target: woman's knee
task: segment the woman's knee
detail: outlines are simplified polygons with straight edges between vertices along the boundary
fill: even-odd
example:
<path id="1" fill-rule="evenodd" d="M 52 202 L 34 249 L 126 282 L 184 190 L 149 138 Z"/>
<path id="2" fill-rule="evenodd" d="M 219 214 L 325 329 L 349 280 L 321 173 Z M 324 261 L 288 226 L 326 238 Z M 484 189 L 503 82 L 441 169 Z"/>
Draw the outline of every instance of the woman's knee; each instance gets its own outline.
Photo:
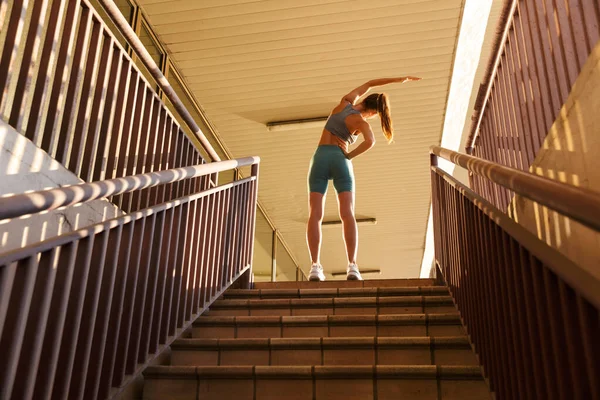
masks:
<path id="1" fill-rule="evenodd" d="M 351 206 L 346 206 L 340 208 L 339 212 L 341 220 L 345 222 L 348 221 L 354 220 L 355 216 L 354 217 L 354 212 Z"/>

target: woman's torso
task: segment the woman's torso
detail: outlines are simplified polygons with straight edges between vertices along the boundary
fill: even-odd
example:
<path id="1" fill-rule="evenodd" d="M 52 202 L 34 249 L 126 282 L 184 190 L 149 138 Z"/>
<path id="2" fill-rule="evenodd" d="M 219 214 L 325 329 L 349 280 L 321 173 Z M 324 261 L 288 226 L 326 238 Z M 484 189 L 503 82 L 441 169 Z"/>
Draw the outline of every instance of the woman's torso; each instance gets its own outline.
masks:
<path id="1" fill-rule="evenodd" d="M 354 143 L 357 137 L 357 130 L 354 128 L 352 123 L 354 119 L 358 118 L 362 119 L 359 111 L 354 109 L 350 103 L 346 102 L 342 102 L 337 107 L 333 109 L 326 124 L 326 125 L 331 124 L 338 134 L 337 135 L 324 128 L 318 145 L 337 145 L 347 149 L 348 145 Z"/>

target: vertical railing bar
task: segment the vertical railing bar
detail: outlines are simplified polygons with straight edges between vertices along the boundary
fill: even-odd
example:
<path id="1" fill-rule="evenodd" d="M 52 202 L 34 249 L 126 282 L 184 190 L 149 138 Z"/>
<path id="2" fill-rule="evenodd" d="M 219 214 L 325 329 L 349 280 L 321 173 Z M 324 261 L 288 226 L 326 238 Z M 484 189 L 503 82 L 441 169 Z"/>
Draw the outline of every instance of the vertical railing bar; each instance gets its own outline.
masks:
<path id="1" fill-rule="evenodd" d="M 60 127 L 65 114 L 66 93 L 71 85 L 69 85 L 70 70 L 73 65 L 74 59 L 71 55 L 77 43 L 77 33 L 82 9 L 78 2 L 66 1 L 68 5 L 64 21 L 65 25 L 61 36 L 57 37 L 57 41 L 60 45 L 58 52 L 54 73 L 56 79 L 49 83 L 51 87 L 43 88 L 45 97 L 50 91 L 45 110 L 38 112 L 41 117 L 41 121 L 38 128 L 44 132 L 38 135 L 42 137 L 35 142 L 40 144 L 41 148 L 47 151 L 50 156 L 56 158 L 58 144 L 60 140 Z"/>
<path id="2" fill-rule="evenodd" d="M 528 16 L 526 13 L 521 15 L 521 20 L 524 39 L 524 46 L 528 62 L 528 68 L 532 70 L 530 74 L 531 84 L 533 109 L 534 111 L 533 116 L 537 122 L 537 135 L 533 136 L 534 142 L 534 152 L 537 154 L 543 143 L 545 137 L 550 127 L 554 121 L 554 116 L 545 114 L 549 111 L 543 107 L 540 80 L 542 69 L 537 63 L 531 40 L 526 40 L 526 31 L 530 31 Z"/>
<path id="3" fill-rule="evenodd" d="M 0 340 L 0 354 L 3 354 L 3 366 L 0 370 L 0 398 L 5 399 L 13 398 L 12 396 L 13 388 L 17 379 L 17 372 L 20 353 L 24 344 L 24 336 L 26 331 L 28 316 L 31 311 L 31 305 L 38 267 L 39 267 L 39 254 L 34 254 L 11 265 L 10 268 L 16 270 L 10 294 L 9 305 Z"/>
<path id="4" fill-rule="evenodd" d="M 488 318 L 488 331 L 486 337 L 490 338 L 490 344 L 488 357 L 490 370 L 490 375 L 496 378 L 492 383 L 491 389 L 501 396 L 502 382 L 498 382 L 501 378 L 499 354 L 496 334 L 498 330 L 494 316 L 494 306 L 492 302 L 492 296 L 483 296 L 486 304 Z M 482 212 L 480 214 L 482 246 L 483 252 L 483 259 L 485 263 L 482 269 L 484 276 L 485 293 L 492 293 L 492 286 L 493 284 L 490 271 L 493 267 L 489 265 L 493 257 L 489 252 L 489 246 L 486 245 L 490 243 L 489 234 L 487 227 L 487 215 Z"/>
<path id="5" fill-rule="evenodd" d="M 142 250 L 139 265 L 137 277 L 135 281 L 136 287 L 135 295 L 132 306 L 133 310 L 132 321 L 132 325 L 130 331 L 130 346 L 129 344 L 125 370 L 127 374 L 134 374 L 138 361 L 143 325 L 144 310 L 146 305 L 147 290 L 150 271 L 150 265 L 155 245 L 154 243 L 156 223 L 156 213 L 147 217 L 142 234 L 141 241 L 137 244 Z"/>
<path id="6" fill-rule="evenodd" d="M 173 276 L 173 281 L 172 300 L 170 306 L 170 316 L 168 328 L 168 336 L 173 336 L 179 326 L 178 321 L 178 314 L 182 276 L 182 267 L 183 255 L 186 243 L 186 239 L 185 232 L 187 227 L 189 207 L 189 203 L 185 203 L 178 206 L 181 208 L 179 229 L 177 231 L 177 236 L 179 236 L 183 239 L 178 241 L 178 246 L 174 248 L 175 254 L 175 262 Z"/>
<path id="7" fill-rule="evenodd" d="M 228 283 L 233 283 L 233 278 L 239 270 L 238 258 L 239 254 L 239 240 L 240 218 L 240 202 L 241 186 L 236 186 L 234 189 L 235 197 L 234 195 L 235 200 L 234 207 L 235 212 L 232 230 L 232 247 L 233 251 L 230 252 L 231 256 L 229 261 L 230 265 L 228 277 Z"/>
<path id="8" fill-rule="evenodd" d="M 527 17 L 528 34 L 531 42 L 538 44 L 531 47 L 535 56 L 534 59 L 538 74 L 539 90 L 539 101 L 544 111 L 545 119 L 545 129 L 541 132 L 545 135 L 540 139 L 543 141 L 545 136 L 554 122 L 555 117 L 559 114 L 560 106 L 557 109 L 553 104 L 559 89 L 550 77 L 550 73 L 553 69 L 552 63 L 545 62 L 544 51 L 544 38 L 540 37 L 539 23 L 535 14 L 527 3 L 523 3 L 524 12 Z"/>
<path id="9" fill-rule="evenodd" d="M 8 94 L 12 92 L 11 85 L 16 84 L 16 80 L 12 78 L 15 73 L 18 73 L 20 64 L 19 57 L 19 51 L 23 38 L 23 34 L 26 30 L 25 26 L 29 3 L 24 5 L 22 0 L 13 0 L 12 7 L 7 28 L 3 30 L 0 30 L 0 34 L 3 39 L 2 57 L 0 59 L 0 77 L 5 77 L 5 79 L 0 79 L 0 118 L 8 121 L 13 97 Z"/>
<path id="10" fill-rule="evenodd" d="M 155 112 L 160 106 L 160 100 L 157 99 L 151 89 L 147 86 L 146 90 L 147 94 L 146 95 L 148 100 L 145 105 L 143 112 L 142 121 L 140 128 L 140 135 L 137 153 L 137 159 L 134 165 L 134 169 L 132 173 L 137 174 L 146 172 L 145 168 L 146 164 L 146 159 L 148 156 L 148 152 L 150 137 L 155 137 L 155 134 L 150 133 L 150 128 L 153 123 Z M 132 209 L 136 211 L 141 209 L 141 197 L 145 194 L 145 190 L 140 191 L 136 191 L 132 193 Z"/>
<path id="11" fill-rule="evenodd" d="M 24 48 L 22 48 L 23 54 L 23 63 L 15 89 L 12 113 L 8 123 L 14 127 L 17 131 L 26 135 L 31 141 L 35 138 L 32 136 L 27 136 L 29 120 L 38 118 L 38 114 L 32 113 L 32 109 L 37 81 L 42 78 L 41 75 L 42 68 L 45 64 L 43 46 L 48 36 L 52 36 L 55 25 L 51 19 L 53 7 L 48 0 L 37 0 L 34 4 L 30 28 Z M 39 13 L 35 12 L 39 9 Z"/>
<path id="12" fill-rule="evenodd" d="M 104 179 L 112 179 L 117 177 L 119 169 L 119 162 L 123 159 L 119 155 L 119 149 L 126 147 L 127 139 L 123 139 L 123 134 L 130 119 L 126 118 L 127 114 L 131 109 L 126 106 L 131 104 L 133 101 L 132 95 L 136 95 L 134 88 L 131 84 L 133 67 L 128 59 L 121 55 L 121 60 L 122 64 L 121 68 L 119 81 L 121 82 L 120 89 L 117 93 L 115 104 L 115 112 L 114 121 L 111 126 L 110 143 L 107 154 L 106 171 L 104 174 Z"/>
<path id="13" fill-rule="evenodd" d="M 39 52 L 39 43 L 42 41 L 36 40 L 42 33 L 42 29 L 45 25 L 46 13 L 48 6 L 48 0 L 32 2 L 28 2 L 29 8 L 24 21 L 21 18 L 19 26 L 23 26 L 23 38 L 24 42 L 20 43 L 17 48 L 13 48 L 10 61 L 14 62 L 16 79 L 10 79 L 10 71 L 7 83 L 7 90 L 2 97 L 2 102 L 6 107 L 0 107 L 0 115 L 4 121 L 6 121 L 20 132 L 25 132 L 22 125 L 23 121 L 21 112 L 22 110 L 22 103 L 28 88 L 27 83 L 28 79 L 36 76 L 35 70 L 38 65 L 36 57 Z M 15 55 L 14 50 L 18 50 Z M 13 60 L 16 55 L 17 60 Z"/>
<path id="14" fill-rule="evenodd" d="M 97 321 L 94 329 L 90 356 L 89 367 L 87 372 L 86 385 L 84 396 L 86 400 L 90 399 L 94 400 L 98 398 L 98 394 L 105 353 L 108 331 L 109 327 L 111 306 L 116 296 L 114 294 L 116 273 L 118 266 L 118 257 L 122 239 L 123 225 L 120 225 L 109 232 L 107 259 L 105 263 L 102 279 L 100 298 L 97 314 Z"/>
<path id="15" fill-rule="evenodd" d="M 564 328 L 564 336 L 566 348 L 566 354 L 569 367 L 568 372 L 570 373 L 571 383 L 570 387 L 571 395 L 574 400 L 583 400 L 592 398 L 587 382 L 587 377 L 585 371 L 584 348 L 580 339 L 580 333 L 577 328 L 579 327 L 578 314 L 571 311 L 575 308 L 576 302 L 576 293 L 562 281 L 558 279 L 558 300 L 560 304 L 560 317 L 561 321 L 560 327 Z"/>
<path id="16" fill-rule="evenodd" d="M 145 165 L 143 171 L 145 173 L 157 171 L 158 158 L 156 154 L 159 140 L 161 135 L 160 130 L 160 126 L 163 121 L 165 112 L 161 105 L 160 99 L 155 99 L 156 110 L 156 114 L 152 119 L 148 135 L 149 135 L 149 141 L 146 152 Z M 145 189 L 140 195 L 142 201 L 140 207 L 142 209 L 150 207 L 156 204 L 153 199 L 156 189 L 156 187 Z"/>
<path id="17" fill-rule="evenodd" d="M 85 292 L 82 314 L 77 342 L 77 346 L 69 390 L 69 399 L 82 399 L 85 387 L 94 330 L 97 316 L 97 311 L 102 279 L 105 268 L 106 252 L 108 245 L 109 230 L 106 230 L 99 234 L 100 238 L 96 239 L 92 248 L 92 253 Z"/>
<path id="18" fill-rule="evenodd" d="M 178 162 L 178 151 L 179 127 L 172 118 L 171 122 L 170 145 L 169 150 L 169 154 L 168 169 L 178 168 L 180 166 Z M 176 193 L 177 183 L 172 183 L 165 187 L 164 197 L 163 201 L 170 200 L 176 198 Z"/>
<path id="19" fill-rule="evenodd" d="M 207 276 L 204 295 L 204 304 L 211 302 L 211 294 L 212 292 L 211 287 L 213 279 L 215 259 L 215 249 L 217 225 L 217 218 L 219 207 L 220 192 L 216 192 L 213 196 L 211 204 L 212 204 L 210 218 L 209 237 L 209 241 L 207 267 Z"/>
<path id="20" fill-rule="evenodd" d="M 117 355 L 113 372 L 112 382 L 113 386 L 119 386 L 123 383 L 124 377 L 127 373 L 129 350 L 131 343 L 131 336 L 134 313 L 134 307 L 136 295 L 141 254 L 142 247 L 138 243 L 142 243 L 146 222 L 146 217 L 135 221 L 133 228 L 133 241 L 129 244 L 133 249 L 130 255 L 127 271 L 127 275 L 123 278 L 126 280 L 125 293 L 123 299 L 123 312 L 121 318 L 119 337 L 117 344 Z"/>
<path id="21" fill-rule="evenodd" d="M 114 123 L 120 112 L 116 108 L 118 101 L 125 93 L 126 89 L 121 90 L 123 82 L 121 81 L 123 64 L 123 58 L 121 54 L 117 54 L 116 59 L 113 63 L 109 76 L 108 87 L 106 97 L 106 101 L 110 103 L 108 107 L 108 112 L 105 112 L 101 122 L 99 137 L 98 148 L 95 159 L 93 163 L 93 173 L 90 179 L 96 181 L 107 179 L 108 167 L 108 157 L 115 157 L 109 153 L 111 142 L 113 138 L 111 134 L 113 130 Z M 116 45 L 112 43 L 113 51 Z"/>
<path id="22" fill-rule="evenodd" d="M 513 147 L 514 137 L 513 123 L 514 123 L 513 117 L 509 109 L 509 104 L 510 104 L 506 88 L 506 79 L 507 81 L 506 73 L 508 68 L 508 56 L 505 49 L 504 53 L 502 57 L 502 62 L 497 72 L 498 82 L 498 92 L 497 94 L 502 117 L 503 127 L 505 133 L 504 138 L 504 145 L 506 146 L 507 156 L 510 166 L 514 168 L 519 168 L 517 160 L 515 148 Z M 509 203 L 512 197 L 509 196 Z"/>
<path id="23" fill-rule="evenodd" d="M 163 236 L 165 228 L 165 210 L 156 214 L 156 225 L 152 232 L 153 238 L 152 254 L 150 260 L 150 265 L 148 269 L 149 274 L 143 314 L 140 343 L 138 354 L 138 363 L 145 363 L 149 354 L 154 354 L 156 350 L 150 351 L 150 343 L 153 332 L 153 321 L 155 314 L 158 314 L 156 306 L 157 294 L 158 277 L 161 265 L 161 256 L 163 241 Z"/>
<path id="24" fill-rule="evenodd" d="M 223 279 L 223 274 L 225 266 L 225 260 L 227 241 L 227 235 L 228 233 L 227 228 L 229 216 L 229 212 L 230 190 L 222 190 L 223 202 L 221 208 L 221 215 L 219 240 L 218 251 L 217 271 L 213 296 L 222 289 Z"/>
<path id="25" fill-rule="evenodd" d="M 189 309 L 188 304 L 188 297 L 192 295 L 189 292 L 190 288 L 191 276 L 193 245 L 195 243 L 196 223 L 197 201 L 192 202 L 188 203 L 188 215 L 186 219 L 186 228 L 184 232 L 186 239 L 185 245 L 183 249 L 182 268 L 182 281 L 179 301 L 178 314 L 178 327 L 183 326 L 188 318 L 188 313 Z"/>
<path id="26" fill-rule="evenodd" d="M 206 294 L 208 282 L 210 257 L 210 245 L 212 234 L 212 219 L 214 204 L 214 195 L 209 195 L 204 197 L 206 210 L 203 228 L 204 226 L 202 244 L 202 264 L 200 290 L 199 308 L 203 308 L 206 303 Z"/>
<path id="27" fill-rule="evenodd" d="M 535 395 L 531 392 L 534 380 L 532 374 L 532 368 L 528 363 L 530 359 L 526 354 L 528 350 L 523 343 L 527 334 L 523 329 L 524 321 L 523 322 L 522 307 L 523 301 L 521 297 L 520 299 L 518 286 L 522 285 L 522 282 L 515 280 L 515 266 L 518 265 L 518 256 L 515 248 L 514 239 L 503 232 L 504 245 L 503 250 L 506 256 L 504 270 L 508 293 L 509 313 L 511 320 L 510 326 L 513 339 L 513 359 L 516 364 L 514 372 L 517 378 L 520 398 L 533 399 Z"/>
<path id="28" fill-rule="evenodd" d="M 215 222 L 216 226 L 214 233 L 215 239 L 214 245 L 212 249 L 214 255 L 213 259 L 214 261 L 211 270 L 211 282 L 209 296 L 210 301 L 212 301 L 217 290 L 218 283 L 218 278 L 221 266 L 221 248 L 223 232 L 223 221 L 225 213 L 224 210 L 225 200 L 225 193 L 222 189 L 217 195 L 218 203 Z"/>
<path id="29" fill-rule="evenodd" d="M 539 329 L 536 316 L 537 310 L 533 287 L 532 265 L 528 254 L 525 249 L 519 246 L 519 251 L 521 276 L 516 276 L 516 279 L 521 281 L 523 289 L 522 293 L 524 296 L 524 308 L 526 313 L 525 320 L 527 324 L 530 342 L 531 358 L 534 368 L 533 372 L 536 388 L 536 395 L 544 398 L 548 398 L 548 388 L 545 384 L 546 380 L 544 357 L 542 354 L 543 349 L 538 336 Z"/>
<path id="30" fill-rule="evenodd" d="M 99 68 L 103 45 L 103 39 L 102 28 L 96 19 L 92 14 L 92 19 L 91 36 L 85 64 L 85 69 L 81 91 L 79 95 L 79 104 L 77 114 L 73 115 L 74 119 L 74 123 L 70 123 L 69 135 L 72 140 L 69 147 L 70 152 L 64 161 L 64 165 L 77 175 L 81 177 L 81 169 L 85 146 L 88 139 L 90 121 L 92 116 L 93 98 L 93 94 L 96 88 Z"/>
<path id="31" fill-rule="evenodd" d="M 55 158 L 62 164 L 67 166 L 71 154 L 74 125 L 72 122 L 76 120 L 80 107 L 86 69 L 88 51 L 92 37 L 92 14 L 89 9 L 83 7 L 76 35 L 76 42 L 69 75 L 68 85 L 65 85 L 66 89 L 64 108 L 59 128 L 57 123 L 56 127 L 59 132 L 56 139 L 56 151 Z"/>
<path id="32" fill-rule="evenodd" d="M 131 144 L 125 156 L 126 162 L 123 176 L 129 176 L 135 174 L 136 165 L 137 161 L 140 156 L 140 144 L 142 132 L 143 121 L 147 115 L 148 110 L 147 107 L 148 93 L 152 91 L 142 78 L 142 76 L 139 76 L 140 86 L 138 86 L 138 93 L 137 97 L 141 98 L 141 102 L 137 102 L 135 110 L 133 112 L 132 130 L 130 134 Z M 127 212 L 138 211 L 133 209 L 134 205 L 133 203 L 134 193 L 123 193 L 123 204 L 121 208 Z"/>
<path id="33" fill-rule="evenodd" d="M 538 29 L 538 37 L 541 39 L 539 48 L 543 55 L 544 59 L 544 64 L 547 70 L 547 77 L 550 88 L 549 95 L 551 96 L 553 112 L 556 116 L 563 104 L 563 99 L 565 99 L 569 92 L 565 79 L 560 80 L 559 71 L 563 66 L 559 56 L 557 57 L 553 48 L 553 44 L 550 42 L 552 33 L 546 18 L 543 14 L 545 13 L 545 6 L 539 7 L 530 7 L 524 4 L 532 21 L 535 21 L 535 25 Z"/>
<path id="34" fill-rule="evenodd" d="M 141 102 L 139 98 L 139 86 L 142 81 L 138 72 L 134 69 L 134 65 L 130 63 L 130 72 L 128 80 L 129 90 L 127 97 L 127 101 L 123 115 L 123 127 L 119 130 L 120 138 L 120 150 L 117 151 L 118 158 L 116 164 L 116 170 L 113 175 L 115 178 L 127 176 L 126 171 L 132 140 L 133 125 L 135 118 L 135 111 Z M 125 199 L 125 195 L 119 195 L 116 199 L 116 206 L 124 210 L 126 204 Z"/>
<path id="35" fill-rule="evenodd" d="M 160 243 L 161 248 L 160 257 L 160 262 L 158 276 L 159 289 L 157 290 L 155 311 L 153 313 L 154 317 L 152 321 L 153 325 L 151 331 L 149 352 L 155 354 L 158 350 L 162 330 L 165 325 L 163 317 L 164 304 L 166 296 L 167 284 L 169 272 L 169 262 L 171 255 L 171 250 L 170 248 L 172 241 L 173 226 L 175 209 L 171 208 L 166 211 L 164 226 L 163 239 Z"/>
<path id="36" fill-rule="evenodd" d="M 515 70 L 518 70 L 518 77 L 521 89 L 517 91 L 520 101 L 521 108 L 525 117 L 529 114 L 531 115 L 530 105 L 525 91 L 527 86 L 525 76 L 525 66 L 526 61 L 522 60 L 522 55 L 521 42 L 517 30 L 519 26 L 517 22 L 518 17 L 515 17 L 513 24 L 513 29 L 510 33 L 512 41 L 515 45 L 514 49 L 516 54 L 516 65 Z M 524 132 L 524 138 L 526 146 L 528 158 L 528 164 L 531 165 L 535 156 L 534 147 L 531 138 L 533 134 L 534 128 L 532 124 L 531 118 L 525 118 L 527 122 L 526 129 Z"/>
<path id="37" fill-rule="evenodd" d="M 4 49 L 5 43 L 7 39 L 7 32 L 8 30 L 5 25 L 8 22 L 10 27 L 10 17 L 13 13 L 12 14 L 14 4 L 19 2 L 18 0 L 16 1 L 1 0 L 0 3 L 0 56 L 2 53 L 2 49 Z M 22 5 L 17 5 L 17 7 L 22 7 Z"/>
<path id="38" fill-rule="evenodd" d="M 515 80 L 510 78 L 516 77 L 513 55 L 513 51 L 512 36 L 509 35 L 506 44 L 507 63 L 508 67 L 505 71 L 505 80 L 507 83 L 507 92 L 509 96 L 508 102 L 512 112 L 512 118 L 516 137 L 513 135 L 515 149 L 518 149 L 519 154 L 518 159 L 518 168 L 525 170 L 527 165 L 529 165 L 524 154 L 526 147 L 524 137 L 525 130 L 521 113 L 521 107 L 517 107 L 516 104 L 519 100 Z"/>
<path id="39" fill-rule="evenodd" d="M 202 214 L 203 210 L 202 206 L 203 198 L 201 197 L 194 201 L 195 214 L 195 220 L 194 222 L 196 239 L 192 243 L 192 249 L 190 261 L 190 266 L 191 270 L 190 277 L 190 282 L 191 292 L 187 299 L 186 309 L 188 310 L 188 314 L 186 316 L 186 320 L 190 320 L 192 315 L 198 312 L 197 301 L 200 292 L 199 289 L 198 282 L 200 274 L 199 263 L 201 239 L 202 223 Z"/>
<path id="40" fill-rule="evenodd" d="M 524 58 L 524 62 L 520 63 L 524 83 L 528 83 L 528 87 L 534 87 L 533 79 L 528 67 L 531 65 L 530 56 L 527 47 L 527 41 L 524 33 L 524 29 L 522 23 L 522 15 L 517 4 L 518 14 L 515 18 L 515 35 L 519 35 L 519 40 L 517 40 L 520 55 Z M 533 154 L 537 154 L 540 144 L 539 140 L 540 136 L 539 129 L 543 129 L 538 125 L 539 121 L 539 115 L 536 111 L 533 99 L 533 93 L 529 93 L 527 97 L 527 106 L 530 118 L 527 118 L 530 123 L 531 130 L 531 134 L 527 136 L 530 139 L 533 151 Z"/>
<path id="41" fill-rule="evenodd" d="M 592 399 L 600 398 L 600 381 L 597 377 L 600 376 L 600 361 L 596 355 L 600 353 L 600 344 L 597 339 L 597 333 L 600 332 L 600 316 L 597 309 L 593 307 L 584 299 L 577 294 L 576 298 L 579 323 L 580 340 L 584 349 L 583 356 L 585 360 L 585 369 L 587 373 L 587 380 L 590 390 Z"/>
<path id="42" fill-rule="evenodd" d="M 167 111 L 163 108 L 160 113 L 157 131 L 156 149 L 154 155 L 154 159 L 152 167 L 152 171 L 158 171 L 163 170 L 164 160 L 166 160 L 166 148 L 167 138 L 166 131 L 168 124 L 168 116 Z M 153 206 L 161 203 L 159 196 L 161 189 L 164 185 L 158 186 L 150 189 L 150 198 L 148 206 Z"/>
<path id="43" fill-rule="evenodd" d="M 567 398 L 573 395 L 572 389 L 573 384 L 569 381 L 570 375 L 568 371 L 570 368 L 566 354 L 566 339 L 563 337 L 564 333 L 562 327 L 564 320 L 559 320 L 560 314 L 560 306 L 558 303 L 558 296 L 557 277 L 544 266 L 540 264 L 543 276 L 537 278 L 543 280 L 543 291 L 545 299 L 547 305 L 548 315 L 547 323 L 550 331 L 550 339 L 553 351 L 554 370 L 556 374 L 556 383 L 558 387 L 558 398 Z"/>
<path id="44" fill-rule="evenodd" d="M 16 374 L 17 377 L 15 387 L 12 394 L 12 398 L 31 398 L 35 385 L 36 373 L 39 365 L 43 342 L 44 338 L 43 333 L 45 332 L 48 320 L 51 300 L 56 276 L 57 265 L 61 250 L 60 246 L 48 251 L 40 254 L 31 301 L 27 318 L 23 340 L 24 345 L 19 356 L 19 362 Z"/>
<path id="45" fill-rule="evenodd" d="M 57 63 L 56 64 L 58 50 L 61 43 L 61 33 L 64 25 L 74 20 L 67 20 L 63 17 L 67 11 L 69 1 L 63 0 L 53 2 L 48 21 L 47 28 L 47 32 L 42 49 L 42 53 L 40 58 L 39 75 L 36 81 L 30 106 L 28 112 L 30 117 L 27 118 L 27 128 L 25 133 L 39 148 L 42 143 L 43 127 L 48 114 L 47 108 L 49 105 L 48 98 L 51 93 L 50 87 L 55 79 Z M 48 148 L 42 148 L 48 152 Z"/>
<path id="46" fill-rule="evenodd" d="M 39 363 L 34 389 L 33 398 L 38 399 L 50 398 L 56 372 L 58 365 L 59 355 L 65 323 L 75 266 L 76 257 L 79 242 L 75 241 L 62 246 L 61 250 L 60 259 L 55 278 L 54 289 L 50 303 L 49 315 L 52 317 L 48 319 L 45 331 L 44 340 L 41 351 L 40 358 L 43 362 Z"/>
<path id="47" fill-rule="evenodd" d="M 542 282 L 540 282 L 541 278 L 542 268 L 537 260 L 530 253 L 529 258 L 531 267 L 529 272 L 532 274 L 532 279 L 533 293 L 536 309 L 535 315 L 537 327 L 534 332 L 537 332 L 537 336 L 541 345 L 543 371 L 545 376 L 545 381 L 548 394 L 547 398 L 551 399 L 558 398 L 558 389 L 556 380 L 557 376 L 554 366 L 551 346 L 552 348 L 551 339 L 547 337 L 549 329 L 548 325 L 546 309 L 546 301 L 541 288 Z"/>
<path id="48" fill-rule="evenodd" d="M 113 292 L 113 299 L 111 303 L 109 321 L 109 325 L 106 336 L 104 356 L 104 360 L 100 377 L 100 386 L 98 392 L 98 398 L 107 398 L 113 381 L 113 377 L 117 359 L 118 344 L 120 340 L 121 325 L 123 321 L 123 311 L 125 307 L 124 303 L 127 286 L 127 277 L 129 273 L 129 267 L 132 263 L 130 260 L 132 255 L 131 251 L 136 222 L 135 220 L 123 225 L 121 236 L 121 243 L 119 247 L 117 266 L 115 280 L 115 286 Z"/>
<path id="49" fill-rule="evenodd" d="M 194 305 L 194 310 L 200 310 L 203 306 L 203 299 L 202 297 L 204 288 L 203 283 L 205 278 L 206 250 L 205 242 L 208 235 L 208 227 L 209 197 L 205 195 L 200 198 L 201 204 L 201 217 L 199 223 L 199 237 L 197 246 L 198 248 L 198 258 L 196 263 L 197 267 L 197 274 L 195 286 L 196 286 L 196 295 Z"/>
<path id="50" fill-rule="evenodd" d="M 107 87 L 110 79 L 114 53 L 114 43 L 112 39 L 101 30 L 99 40 L 102 44 L 102 48 L 98 62 L 97 78 L 96 85 L 93 91 L 90 91 L 90 98 L 92 98 L 91 111 L 88 124 L 87 137 L 85 144 L 82 148 L 82 156 L 80 162 L 81 166 L 79 176 L 85 181 L 91 181 L 93 178 L 93 174 L 96 162 L 96 158 L 100 144 L 100 132 L 102 127 L 103 115 L 110 115 L 110 111 L 106 113 L 105 108 L 108 91 Z"/>
<path id="51" fill-rule="evenodd" d="M 58 362 L 60 366 L 56 371 L 52 395 L 53 398 L 67 398 L 72 376 L 76 353 L 80 325 L 83 311 L 89 272 L 94 244 L 95 236 L 89 236 L 81 240 L 82 243 L 77 247 L 76 265 L 72 279 L 71 292 L 68 300 L 67 311 L 63 334 L 61 342 Z"/>
<path id="52" fill-rule="evenodd" d="M 522 393 L 519 380 L 517 358 L 518 354 L 515 350 L 515 337 L 511 329 L 514 325 L 514 321 L 509 317 L 514 314 L 509 313 L 510 307 L 510 298 L 506 275 L 507 265 L 509 261 L 507 259 L 508 253 L 504 242 L 505 238 L 504 230 L 497 224 L 493 227 L 496 235 L 495 239 L 499 265 L 497 272 L 497 285 L 499 297 L 501 301 L 500 307 L 502 321 L 501 321 L 503 349 L 503 353 L 505 358 L 507 384 L 509 384 L 509 394 L 513 396 L 518 393 L 519 395 Z"/>

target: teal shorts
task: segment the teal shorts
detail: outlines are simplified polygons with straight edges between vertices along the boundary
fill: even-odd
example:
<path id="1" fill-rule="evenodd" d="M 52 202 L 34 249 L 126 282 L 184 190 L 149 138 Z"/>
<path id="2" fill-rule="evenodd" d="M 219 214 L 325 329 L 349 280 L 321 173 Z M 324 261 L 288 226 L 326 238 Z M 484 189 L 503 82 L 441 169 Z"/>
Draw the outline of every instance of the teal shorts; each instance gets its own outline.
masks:
<path id="1" fill-rule="evenodd" d="M 348 160 L 341 149 L 336 145 L 319 145 L 311 160 L 308 175 L 308 187 L 310 192 L 326 193 L 328 185 L 328 181 L 332 179 L 336 192 L 340 193 L 348 191 L 354 192 L 354 176 L 352 162 Z"/>

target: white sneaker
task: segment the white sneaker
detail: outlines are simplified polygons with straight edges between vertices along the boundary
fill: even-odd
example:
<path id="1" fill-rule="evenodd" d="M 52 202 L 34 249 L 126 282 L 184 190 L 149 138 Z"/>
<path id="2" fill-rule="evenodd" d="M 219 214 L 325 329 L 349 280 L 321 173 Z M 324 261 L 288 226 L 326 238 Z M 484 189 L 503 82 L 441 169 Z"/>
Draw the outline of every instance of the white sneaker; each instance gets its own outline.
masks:
<path id="1" fill-rule="evenodd" d="M 309 281 L 324 281 L 325 279 L 325 275 L 324 275 L 322 266 L 318 264 L 313 264 L 311 268 L 310 272 L 308 276 Z"/>
<path id="2" fill-rule="evenodd" d="M 359 281 L 363 280 L 363 279 L 358 269 L 358 266 L 354 263 L 348 265 L 347 270 L 347 280 L 359 280 Z"/>

